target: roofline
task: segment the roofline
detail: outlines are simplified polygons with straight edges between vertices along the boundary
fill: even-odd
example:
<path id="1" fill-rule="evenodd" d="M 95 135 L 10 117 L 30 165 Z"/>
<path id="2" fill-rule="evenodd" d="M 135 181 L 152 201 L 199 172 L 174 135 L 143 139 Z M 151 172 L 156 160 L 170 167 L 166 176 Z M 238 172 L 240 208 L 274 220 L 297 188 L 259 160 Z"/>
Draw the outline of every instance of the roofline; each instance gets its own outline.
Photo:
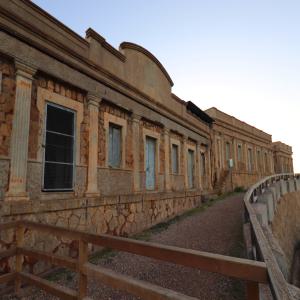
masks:
<path id="1" fill-rule="evenodd" d="M 272 134 L 270 134 L 254 126 L 239 119 L 234 116 L 222 111 L 219 109 L 213 106 L 214 107 L 211 107 L 205 110 L 205 112 L 211 109 L 213 109 L 217 110 L 217 111 L 237 120 L 242 123 L 246 124 L 251 127 L 254 128 L 254 129 L 259 131 L 272 137 Z"/>

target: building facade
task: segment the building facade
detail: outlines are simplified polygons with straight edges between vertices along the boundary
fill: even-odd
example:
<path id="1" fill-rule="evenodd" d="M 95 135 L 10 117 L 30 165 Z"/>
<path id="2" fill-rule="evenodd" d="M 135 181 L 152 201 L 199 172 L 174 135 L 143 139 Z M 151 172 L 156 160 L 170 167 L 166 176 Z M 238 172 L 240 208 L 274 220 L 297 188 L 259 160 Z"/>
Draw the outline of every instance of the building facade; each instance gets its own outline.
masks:
<path id="1" fill-rule="evenodd" d="M 127 236 L 199 205 L 202 197 L 239 186 L 247 187 L 259 178 L 274 173 L 283 156 L 289 160 L 289 168 L 285 171 L 292 171 L 291 153 L 272 146 L 271 136 L 214 108 L 203 111 L 191 102 L 186 102 L 172 93 L 173 82 L 166 70 L 152 53 L 138 45 L 124 41 L 116 51 L 105 39 L 92 29 L 88 29 L 84 38 L 78 35 L 31 2 L 23 0 L 13 0 L 0 2 L 0 218 L 0 222 L 21 218 L 100 233 L 107 233 Z M 43 247 L 57 249 L 57 242 L 35 239 Z M 227 184 L 229 171 L 233 180 Z"/>
<path id="2" fill-rule="evenodd" d="M 248 187 L 261 178 L 269 175 L 274 174 L 274 153 L 273 149 L 272 136 L 213 107 L 205 111 L 214 119 L 212 134 L 213 163 L 212 168 L 214 172 L 212 180 L 214 188 L 223 191 L 232 190 L 237 187 Z"/>
<path id="3" fill-rule="evenodd" d="M 292 173 L 294 172 L 293 168 L 292 147 L 285 144 L 281 142 L 274 142 L 273 145 L 273 150 L 274 160 L 275 170 L 274 168 L 275 173 Z"/>

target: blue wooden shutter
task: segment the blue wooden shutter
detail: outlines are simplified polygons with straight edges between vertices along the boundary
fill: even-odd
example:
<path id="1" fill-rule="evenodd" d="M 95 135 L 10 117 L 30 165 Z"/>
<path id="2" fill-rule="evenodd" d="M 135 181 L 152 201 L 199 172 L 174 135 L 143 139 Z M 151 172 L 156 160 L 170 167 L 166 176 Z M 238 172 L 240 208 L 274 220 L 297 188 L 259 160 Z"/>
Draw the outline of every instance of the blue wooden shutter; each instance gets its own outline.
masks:
<path id="1" fill-rule="evenodd" d="M 121 161 L 121 127 L 116 126 L 112 124 L 110 124 L 109 129 L 109 165 L 112 167 L 120 167 Z"/>
<path id="2" fill-rule="evenodd" d="M 178 146 L 174 144 L 172 144 L 172 171 L 174 174 L 178 174 L 179 173 L 178 170 Z"/>

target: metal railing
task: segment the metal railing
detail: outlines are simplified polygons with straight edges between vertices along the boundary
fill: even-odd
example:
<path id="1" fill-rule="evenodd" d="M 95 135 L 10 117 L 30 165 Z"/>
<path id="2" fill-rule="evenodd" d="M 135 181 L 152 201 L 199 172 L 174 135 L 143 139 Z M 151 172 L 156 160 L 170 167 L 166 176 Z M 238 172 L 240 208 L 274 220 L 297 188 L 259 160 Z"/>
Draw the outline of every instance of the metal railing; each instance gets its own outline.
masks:
<path id="1" fill-rule="evenodd" d="M 139 297 L 143 299 L 175 299 L 180 300 L 197 299 L 192 297 L 143 281 L 124 275 L 116 273 L 108 269 L 92 264 L 88 262 L 88 244 L 91 244 L 127 252 L 160 260 L 205 271 L 217 273 L 246 281 L 247 289 L 247 299 L 259 300 L 259 283 L 268 283 L 268 278 L 266 266 L 264 262 L 259 262 L 210 253 L 140 241 L 131 239 L 106 235 L 98 235 L 49 225 L 40 223 L 36 223 L 24 220 L 8 223 L 0 224 L 0 231 L 11 229 L 15 230 L 16 241 L 13 248 L 0 252 L 0 258 L 5 258 L 15 257 L 15 271 L 1 276 L 0 277 L 0 284 L 6 283 L 10 282 L 14 284 L 14 290 L 17 295 L 21 293 L 21 287 L 24 283 L 36 286 L 62 299 L 87 299 L 87 282 L 89 278 L 93 278 L 116 289 L 122 290 Z M 79 253 L 77 259 L 60 256 L 26 247 L 24 242 L 25 230 L 30 230 L 49 233 L 52 236 L 62 236 L 73 240 L 77 240 L 79 244 Z M 44 261 L 54 265 L 70 269 L 78 273 L 79 279 L 77 291 L 62 286 L 33 274 L 23 271 L 23 264 L 24 256 L 32 257 L 39 261 Z"/>

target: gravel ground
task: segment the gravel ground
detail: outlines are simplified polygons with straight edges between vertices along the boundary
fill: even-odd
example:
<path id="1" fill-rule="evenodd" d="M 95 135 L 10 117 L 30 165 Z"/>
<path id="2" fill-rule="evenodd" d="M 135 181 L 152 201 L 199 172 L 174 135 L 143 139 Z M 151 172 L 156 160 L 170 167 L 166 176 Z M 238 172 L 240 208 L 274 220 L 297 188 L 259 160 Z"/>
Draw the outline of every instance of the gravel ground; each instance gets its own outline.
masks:
<path id="1" fill-rule="evenodd" d="M 200 212 L 179 220 L 171 224 L 164 230 L 151 234 L 148 238 L 149 241 L 169 245 L 234 256 L 243 256 L 242 243 L 242 215 L 243 211 L 242 194 L 235 194 L 215 203 L 215 204 Z M 245 299 L 245 290 L 244 283 L 237 280 L 232 279 L 216 274 L 201 271 L 134 255 L 121 252 L 110 252 L 100 259 L 96 259 L 96 263 L 112 270 L 168 288 L 201 299 Z M 92 299 L 117 299 L 126 300 L 137 299 L 136 297 L 114 290 L 95 281 L 89 281 L 88 294 Z M 74 288 L 78 285 L 76 275 L 69 273 L 65 273 L 58 276 L 58 283 Z M 25 296 L 22 300 L 41 299 L 58 299 L 32 287 L 26 294 L 30 294 L 32 296 Z M 2 299 L 14 299 L 14 297 L 6 297 Z"/>

